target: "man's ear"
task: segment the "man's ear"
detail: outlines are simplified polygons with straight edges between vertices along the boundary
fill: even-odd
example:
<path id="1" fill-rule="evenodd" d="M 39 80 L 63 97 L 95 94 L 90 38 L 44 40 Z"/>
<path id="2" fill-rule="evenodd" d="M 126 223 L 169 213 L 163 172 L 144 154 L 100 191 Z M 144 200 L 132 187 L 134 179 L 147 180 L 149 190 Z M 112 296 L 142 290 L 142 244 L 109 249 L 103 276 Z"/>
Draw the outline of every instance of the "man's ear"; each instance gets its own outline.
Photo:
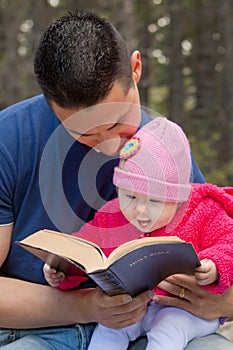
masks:
<path id="1" fill-rule="evenodd" d="M 137 50 L 133 52 L 131 56 L 131 62 L 133 77 L 133 78 L 134 81 L 137 85 L 140 80 L 142 72 L 142 64 L 140 52 Z"/>

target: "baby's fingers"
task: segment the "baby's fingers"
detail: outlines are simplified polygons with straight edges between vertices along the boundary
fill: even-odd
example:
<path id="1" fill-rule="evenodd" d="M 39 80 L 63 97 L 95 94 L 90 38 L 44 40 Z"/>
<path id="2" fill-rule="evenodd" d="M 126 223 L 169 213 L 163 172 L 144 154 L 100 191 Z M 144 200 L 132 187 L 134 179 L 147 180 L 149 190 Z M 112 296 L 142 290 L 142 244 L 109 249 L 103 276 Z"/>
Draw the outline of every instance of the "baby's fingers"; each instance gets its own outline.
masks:
<path id="1" fill-rule="evenodd" d="M 45 272 L 45 277 L 48 283 L 53 287 L 57 287 L 62 281 L 65 277 L 64 273 L 60 271 L 59 272 L 50 274 L 46 274 Z"/>
<path id="2" fill-rule="evenodd" d="M 57 273 L 57 270 L 54 268 L 50 267 L 50 264 L 49 266 L 46 262 L 43 267 L 43 272 L 49 274 Z"/>
<path id="3" fill-rule="evenodd" d="M 195 276 L 196 280 L 199 285 L 203 285 L 207 284 L 209 278 L 208 274 L 200 272 L 201 273 L 197 272 L 196 271 Z"/>
<path id="4" fill-rule="evenodd" d="M 55 287 L 59 285 L 64 278 L 64 274 L 62 272 L 60 273 L 60 272 L 55 275 L 51 276 L 50 275 L 50 279 L 49 282 L 51 286 Z"/>

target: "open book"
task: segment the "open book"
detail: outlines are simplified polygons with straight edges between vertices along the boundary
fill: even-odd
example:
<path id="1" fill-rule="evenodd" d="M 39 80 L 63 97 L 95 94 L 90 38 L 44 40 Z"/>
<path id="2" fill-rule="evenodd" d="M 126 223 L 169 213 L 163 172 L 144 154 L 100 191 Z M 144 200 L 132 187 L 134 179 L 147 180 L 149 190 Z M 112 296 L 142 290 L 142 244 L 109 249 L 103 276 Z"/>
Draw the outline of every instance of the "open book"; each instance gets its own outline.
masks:
<path id="1" fill-rule="evenodd" d="M 18 244 L 51 266 L 66 273 L 79 274 L 80 270 L 85 272 L 95 283 L 101 287 L 103 291 L 110 295 L 125 293 L 135 296 L 146 290 L 152 289 L 160 282 L 170 275 L 177 273 L 189 274 L 193 274 L 195 269 L 200 263 L 196 253 L 191 243 L 187 243 L 175 236 L 157 237 L 147 237 L 134 240 L 121 245 L 117 248 L 106 258 L 104 254 L 97 245 L 89 241 L 71 235 L 49 230 L 41 230 L 16 243 Z"/>

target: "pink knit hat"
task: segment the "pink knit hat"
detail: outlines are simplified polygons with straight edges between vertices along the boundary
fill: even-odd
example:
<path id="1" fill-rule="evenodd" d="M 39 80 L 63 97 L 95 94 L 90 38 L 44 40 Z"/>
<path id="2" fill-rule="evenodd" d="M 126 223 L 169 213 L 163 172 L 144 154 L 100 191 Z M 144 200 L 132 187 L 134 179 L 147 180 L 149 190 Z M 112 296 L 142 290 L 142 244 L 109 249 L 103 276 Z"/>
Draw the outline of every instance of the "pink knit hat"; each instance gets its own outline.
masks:
<path id="1" fill-rule="evenodd" d="M 162 117 L 157 117 L 139 130 L 134 137 L 129 140 L 120 151 L 120 161 L 119 166 L 114 169 L 113 183 L 118 187 L 147 195 L 159 201 L 174 202 L 183 202 L 188 200 L 191 189 L 190 179 L 191 171 L 191 160 L 189 143 L 181 128 L 176 124 Z"/>

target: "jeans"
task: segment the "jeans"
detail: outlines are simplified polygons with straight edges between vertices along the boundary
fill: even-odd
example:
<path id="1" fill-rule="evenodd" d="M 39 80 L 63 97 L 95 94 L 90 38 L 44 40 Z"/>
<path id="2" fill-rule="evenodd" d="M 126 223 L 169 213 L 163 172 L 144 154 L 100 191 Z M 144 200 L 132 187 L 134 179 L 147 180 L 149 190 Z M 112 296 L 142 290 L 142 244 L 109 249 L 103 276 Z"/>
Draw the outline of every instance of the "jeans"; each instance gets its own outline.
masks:
<path id="1" fill-rule="evenodd" d="M 200 338 L 197 338 L 193 340 L 186 346 L 185 350 L 233 350 L 233 343 L 232 343 L 224 337 L 218 334 L 213 334 L 208 336 Z M 131 350 L 144 350 L 146 347 L 147 342 L 146 338 L 142 338 L 136 342 L 133 342 L 129 348 Z"/>
<path id="2" fill-rule="evenodd" d="M 0 348 L 3 348 L 5 350 L 38 350 L 42 349 L 47 350 L 86 350 L 91 336 L 94 329 L 94 324 L 85 325 L 78 325 L 71 327 L 42 328 L 38 329 L 20 330 L 0 330 Z"/>
<path id="3" fill-rule="evenodd" d="M 82 350 L 86 350 L 91 336 L 94 329 L 94 325 L 90 325 L 84 326 L 78 325 L 74 327 L 62 327 L 42 329 L 22 330 L 0 330 L 0 348 L 7 350 Z M 190 342 L 186 349 L 187 350 L 233 350 L 233 343 L 232 343 L 222 336 L 217 334 L 213 334 L 206 337 L 196 339 Z M 147 342 L 146 338 L 140 338 L 140 339 L 131 343 L 128 350 L 144 350 L 146 346 Z"/>
<path id="4" fill-rule="evenodd" d="M 78 325 L 74 327 L 66 327 L 46 328 L 26 330 L 12 330 L 4 329 L 0 330 L 0 348 L 7 350 L 77 350 L 86 350 L 88 345 L 95 326 L 94 323 L 90 325 L 84 326 Z M 132 347 L 129 347 L 129 349 L 134 350 L 144 349 L 146 345 L 146 338 L 142 338 L 137 341 L 132 342 Z"/>

